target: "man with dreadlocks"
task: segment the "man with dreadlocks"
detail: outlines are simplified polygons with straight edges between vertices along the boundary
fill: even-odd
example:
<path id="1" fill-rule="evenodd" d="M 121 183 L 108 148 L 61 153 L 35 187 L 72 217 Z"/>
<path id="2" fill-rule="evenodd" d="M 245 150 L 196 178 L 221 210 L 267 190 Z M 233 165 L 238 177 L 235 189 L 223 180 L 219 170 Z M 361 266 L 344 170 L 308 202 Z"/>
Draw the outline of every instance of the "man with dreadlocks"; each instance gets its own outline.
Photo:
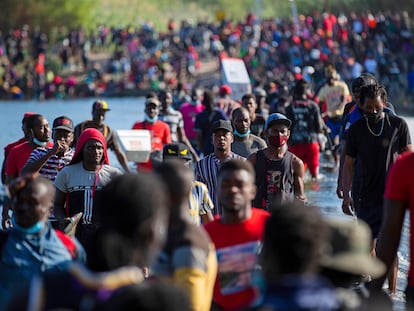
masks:
<path id="1" fill-rule="evenodd" d="M 352 124 L 349 129 L 346 142 L 346 153 L 342 175 L 343 196 L 342 211 L 348 215 L 355 215 L 366 222 L 371 229 L 373 238 L 371 252 L 375 255 L 375 247 L 382 221 L 383 211 L 383 196 L 385 188 L 385 183 L 388 170 L 399 154 L 411 149 L 411 140 L 407 123 L 400 117 L 384 113 L 384 108 L 386 104 L 383 99 L 384 88 L 375 84 L 361 87 L 360 96 L 360 103 L 364 117 Z M 357 158 L 361 165 L 361 181 L 358 204 L 354 203 L 350 194 L 355 166 L 355 162 Z M 396 292 L 396 274 L 390 283 L 390 293 Z"/>

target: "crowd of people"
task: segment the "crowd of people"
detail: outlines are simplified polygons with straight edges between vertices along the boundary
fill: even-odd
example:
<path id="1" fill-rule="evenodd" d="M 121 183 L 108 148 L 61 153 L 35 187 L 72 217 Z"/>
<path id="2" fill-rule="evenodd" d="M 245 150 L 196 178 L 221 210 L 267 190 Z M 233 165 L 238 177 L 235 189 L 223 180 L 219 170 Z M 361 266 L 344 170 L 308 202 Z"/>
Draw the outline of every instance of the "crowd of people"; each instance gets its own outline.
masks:
<path id="1" fill-rule="evenodd" d="M 93 101 L 91 118 L 75 125 L 69 116 L 56 116 L 50 130 L 48 121 L 41 113 L 25 112 L 22 121 L 23 137 L 5 147 L 2 181 L 10 199 L 2 196 L 2 230 L 0 234 L 0 310 L 20 310 L 30 305 L 35 311 L 56 308 L 98 310 L 113 309 L 126 310 L 132 306 L 147 310 L 393 310 L 392 297 L 397 291 L 398 258 L 396 253 L 405 211 L 412 191 L 408 178 L 399 178 L 408 172 L 411 150 L 411 139 L 406 121 L 397 115 L 387 96 L 387 90 L 372 73 L 365 72 L 347 84 L 331 64 L 324 69 L 325 83 L 318 89 L 298 75 L 282 106 L 269 105 L 272 94 L 258 87 L 235 102 L 230 85 L 223 84 L 217 91 L 194 88 L 184 104 L 176 100 L 172 90 L 151 91 L 146 95 L 143 120 L 138 120 L 131 128 L 150 132 L 151 140 L 149 157 L 132 167 L 112 128 L 105 123 L 106 113 L 113 113 L 105 100 Z M 325 148 L 332 156 L 333 170 L 338 172 L 337 196 L 343 200 L 342 213 L 353 217 L 330 219 L 308 202 L 304 189 L 305 182 L 318 183 L 321 153 Z M 406 297 L 408 311 L 413 305 L 412 285 L 409 280 Z M 120 168 L 109 164 L 108 149 L 115 152 Z"/>
<path id="2" fill-rule="evenodd" d="M 385 13 L 387 12 L 338 14 L 315 12 L 307 15 L 300 15 L 296 21 L 289 18 L 268 18 L 260 20 L 253 14 L 248 14 L 245 19 L 235 21 L 224 19 L 216 22 L 200 21 L 196 23 L 184 20 L 178 25 L 176 21 L 170 19 L 165 30 L 157 31 L 151 23 L 121 27 L 101 25 L 89 33 L 82 28 L 72 29 L 59 28 L 46 35 L 41 29 L 26 25 L 0 34 L 0 97 L 4 99 L 18 98 L 33 99 L 120 95 L 144 89 L 172 89 L 189 90 L 188 86 L 197 83 L 194 79 L 201 67 L 201 60 L 216 59 L 225 56 L 235 57 L 244 59 L 253 86 L 259 85 L 272 93 L 277 86 L 280 92 L 289 88 L 296 75 L 301 75 L 306 79 L 311 79 L 316 88 L 322 83 L 326 63 L 331 63 L 348 85 L 363 72 L 369 72 L 376 76 L 379 82 L 386 86 L 392 102 L 408 104 L 414 93 L 414 71 L 413 24 L 407 12 Z M 97 53 L 107 54 L 107 60 L 102 62 L 93 57 Z"/>
<path id="3" fill-rule="evenodd" d="M 412 90 L 414 49 L 409 16 L 405 14 L 336 15 L 324 13 L 298 17 L 298 21 L 264 20 L 258 24 L 251 14 L 242 22 L 223 21 L 219 24 L 182 22 L 179 29 L 170 19 L 167 32 L 158 35 L 150 24 L 135 28 L 115 29 L 99 26 L 99 35 L 86 35 L 82 28 L 68 34 L 59 29 L 57 48 L 50 48 L 46 35 L 27 26 L 12 31 L 0 40 L 2 66 L 1 97 L 42 98 L 108 94 L 110 82 L 106 80 L 106 71 L 124 76 L 123 87 L 141 88 L 145 82 L 152 91 L 146 93 L 143 120 L 137 120 L 130 128 L 150 133 L 150 145 L 147 159 L 131 165 L 114 130 L 104 122 L 111 110 L 107 100 L 93 100 L 91 118 L 75 125 L 70 116 L 57 115 L 52 124 L 39 112 L 26 112 L 22 119 L 23 137 L 5 146 L 2 179 L 6 195 L 2 195 L 2 229 L 0 233 L 0 310 L 34 309 L 126 310 L 132 307 L 144 310 L 392 310 L 392 297 L 397 291 L 398 257 L 396 253 L 406 210 L 411 209 L 413 188 L 410 182 L 412 144 L 407 122 L 396 113 L 401 101 L 394 95 L 395 82 L 404 84 L 408 93 L 400 95 L 408 101 Z M 180 82 L 193 75 L 198 66 L 198 57 L 241 57 L 245 62 L 254 90 L 235 99 L 230 85 L 185 88 Z M 329 219 L 307 200 L 304 183 L 318 184 L 321 151 L 331 155 L 332 170 L 338 173 L 336 194 L 342 201 L 342 211 L 347 217 Z M 106 70 L 88 62 L 88 52 L 96 49 L 105 50 L 110 44 L 116 51 Z M 87 73 L 87 93 L 78 93 L 78 84 L 71 77 L 73 66 Z M 406 298 L 408 311 L 414 308 L 414 266 L 410 265 Z M 61 57 L 60 72 L 48 67 L 49 50 Z M 109 163 L 108 149 L 116 155 L 120 168 Z M 383 291 L 385 278 L 389 287 Z"/>

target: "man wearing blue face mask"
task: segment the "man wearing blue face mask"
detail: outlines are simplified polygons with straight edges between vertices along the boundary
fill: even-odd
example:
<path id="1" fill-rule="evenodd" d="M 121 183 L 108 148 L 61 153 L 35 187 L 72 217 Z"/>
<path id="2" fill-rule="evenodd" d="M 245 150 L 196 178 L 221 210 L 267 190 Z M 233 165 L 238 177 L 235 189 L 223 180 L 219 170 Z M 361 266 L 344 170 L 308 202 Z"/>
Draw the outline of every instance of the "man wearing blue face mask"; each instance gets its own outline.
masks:
<path id="1" fill-rule="evenodd" d="M 162 150 L 164 145 L 173 142 L 171 141 L 170 130 L 168 124 L 162 121 L 158 120 L 158 117 L 160 109 L 160 102 L 157 97 L 150 97 L 146 99 L 144 113 L 145 111 L 144 121 L 140 122 L 136 122 L 131 129 L 145 129 L 151 131 L 151 156 L 149 160 L 144 163 L 137 163 L 137 171 L 151 171 L 154 163 L 156 162 L 155 158 L 159 158 L 159 163 L 163 162 L 162 161 Z M 150 161 L 152 157 L 153 161 Z"/>
<path id="2" fill-rule="evenodd" d="M 42 115 L 38 114 L 34 114 L 27 117 L 26 124 L 26 128 L 28 137 L 27 141 L 12 148 L 6 160 L 5 170 L 6 184 L 11 182 L 14 179 L 20 175 L 22 169 L 29 158 L 32 151 L 38 147 L 49 148 L 53 148 L 53 143 L 49 141 L 51 137 L 48 120 Z M 2 226 L 4 229 L 9 221 L 9 205 L 4 205 L 2 212 Z"/>
<path id="3" fill-rule="evenodd" d="M 349 127 L 346 142 L 346 152 L 342 175 L 343 198 L 342 209 L 345 214 L 354 215 L 363 220 L 370 226 L 373 238 L 371 251 L 374 255 L 376 242 L 382 222 L 383 212 L 383 198 L 388 170 L 399 154 L 411 149 L 411 141 L 408 126 L 405 120 L 397 116 L 384 112 L 385 103 L 383 99 L 385 90 L 382 86 L 375 84 L 361 87 L 360 96 L 360 103 L 364 116 Z M 355 162 L 357 158 L 360 164 L 361 181 L 359 189 L 352 189 L 352 191 L 358 190 L 359 195 L 358 202 L 355 202 L 350 192 L 355 170 Z M 396 273 L 390 285 L 390 293 L 396 292 Z"/>
<path id="4" fill-rule="evenodd" d="M 304 191 L 303 179 L 304 173 L 304 164 L 300 159 L 288 150 L 287 140 L 289 139 L 291 122 L 285 115 L 278 113 L 272 113 L 268 118 L 265 124 L 264 131 L 264 136 L 267 141 L 268 147 L 251 154 L 248 158 L 252 163 L 255 168 L 256 174 L 256 183 L 257 191 L 256 196 L 253 202 L 254 207 L 261 208 L 269 210 L 273 204 L 279 204 L 290 201 L 297 200 L 303 202 L 307 201 Z"/>
<path id="5" fill-rule="evenodd" d="M 239 107 L 232 111 L 232 123 L 234 130 L 233 132 L 234 136 L 234 140 L 231 146 L 232 151 L 242 156 L 247 158 L 251 154 L 259 150 L 267 147 L 266 142 L 261 138 L 251 133 L 250 127 L 251 123 L 249 112 L 245 107 Z"/>
<path id="6" fill-rule="evenodd" d="M 55 189 L 50 180 L 36 175 L 26 175 L 12 181 L 9 185 L 9 189 L 13 212 L 12 226 L 7 232 L 1 231 L 0 236 L 0 311 L 5 306 L 14 292 L 27 285 L 33 276 L 52 271 L 61 271 L 66 269 L 73 260 L 85 262 L 85 254 L 82 246 L 75 240 L 59 231 L 53 229 L 47 222 L 48 217 L 53 204 Z"/>
<path id="7" fill-rule="evenodd" d="M 6 176 L 6 183 L 8 183 L 15 178 L 19 176 L 21 170 L 26 163 L 31 153 L 35 148 L 40 147 L 46 148 L 53 147 L 53 143 L 49 141 L 51 136 L 51 132 L 49 126 L 48 120 L 42 115 L 38 114 L 33 114 L 27 118 L 26 125 L 28 133 L 28 141 L 14 147 L 10 152 L 6 162 L 6 166 L 5 170 Z"/>

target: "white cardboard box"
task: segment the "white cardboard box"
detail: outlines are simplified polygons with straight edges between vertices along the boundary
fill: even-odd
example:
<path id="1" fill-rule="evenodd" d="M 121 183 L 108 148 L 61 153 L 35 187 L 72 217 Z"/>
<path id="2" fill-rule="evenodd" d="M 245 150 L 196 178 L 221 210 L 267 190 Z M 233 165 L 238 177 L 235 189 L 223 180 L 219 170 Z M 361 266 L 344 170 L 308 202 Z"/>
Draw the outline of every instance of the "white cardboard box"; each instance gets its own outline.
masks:
<path id="1" fill-rule="evenodd" d="M 151 150 L 151 135 L 149 130 L 117 130 L 116 133 L 119 139 L 121 147 L 125 153 L 128 161 L 133 162 L 147 162 L 149 158 Z"/>

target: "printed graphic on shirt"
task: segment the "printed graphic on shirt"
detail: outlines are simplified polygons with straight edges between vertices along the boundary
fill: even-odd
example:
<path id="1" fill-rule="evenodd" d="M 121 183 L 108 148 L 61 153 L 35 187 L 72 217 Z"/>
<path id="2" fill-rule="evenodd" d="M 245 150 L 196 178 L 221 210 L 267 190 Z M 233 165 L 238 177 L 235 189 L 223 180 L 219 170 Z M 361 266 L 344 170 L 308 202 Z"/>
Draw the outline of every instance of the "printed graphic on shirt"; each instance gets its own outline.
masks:
<path id="1" fill-rule="evenodd" d="M 267 210 L 270 210 L 272 206 L 274 197 L 276 193 L 280 193 L 280 188 L 282 172 L 278 171 L 268 170 L 266 174 L 267 190 L 267 195 L 265 205 Z"/>
<path id="2" fill-rule="evenodd" d="M 263 282 L 263 278 L 261 268 L 257 262 L 258 255 L 261 249 L 261 245 L 260 240 L 222 248 L 217 250 L 217 254 L 219 270 L 218 274 L 221 293 L 224 295 L 232 294 L 243 291 L 247 289 L 257 289 L 257 293 Z"/>

